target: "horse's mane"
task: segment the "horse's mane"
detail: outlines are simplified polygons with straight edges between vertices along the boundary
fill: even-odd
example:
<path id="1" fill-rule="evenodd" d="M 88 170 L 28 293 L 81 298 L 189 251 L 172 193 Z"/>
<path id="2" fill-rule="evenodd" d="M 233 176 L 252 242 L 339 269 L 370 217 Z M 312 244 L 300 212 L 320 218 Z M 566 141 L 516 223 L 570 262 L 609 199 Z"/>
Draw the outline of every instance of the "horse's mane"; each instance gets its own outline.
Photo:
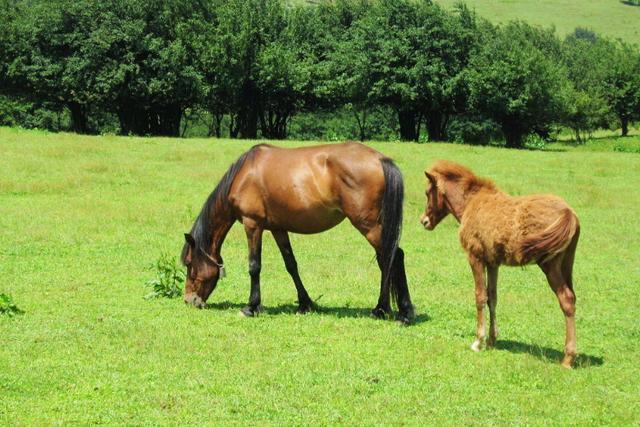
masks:
<path id="1" fill-rule="evenodd" d="M 244 153 L 230 166 L 217 185 L 205 202 L 191 230 L 190 234 L 195 239 L 196 248 L 202 248 L 208 251 L 212 244 L 212 230 L 213 226 L 212 219 L 216 212 L 227 207 L 228 198 L 230 190 L 236 176 L 246 161 L 254 156 L 256 149 L 265 144 L 260 144 L 254 146 L 249 150 Z M 181 262 L 185 263 L 188 252 L 189 244 L 185 243 L 181 256 Z"/>
<path id="2" fill-rule="evenodd" d="M 450 161 L 443 160 L 439 160 L 430 168 L 429 172 L 439 176 L 440 177 L 445 180 L 455 182 L 462 186 L 465 193 L 468 192 L 474 192 L 481 189 L 498 190 L 494 183 L 494 182 L 489 179 L 476 176 L 471 170 L 464 166 Z"/>

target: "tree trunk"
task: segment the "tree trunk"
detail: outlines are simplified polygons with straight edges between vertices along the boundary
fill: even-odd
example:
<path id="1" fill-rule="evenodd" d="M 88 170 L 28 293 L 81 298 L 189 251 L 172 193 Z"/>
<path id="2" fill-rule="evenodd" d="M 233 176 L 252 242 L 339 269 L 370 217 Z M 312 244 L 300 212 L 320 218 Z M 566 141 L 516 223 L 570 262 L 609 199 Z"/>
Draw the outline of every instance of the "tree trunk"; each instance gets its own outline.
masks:
<path id="1" fill-rule="evenodd" d="M 445 139 L 444 130 L 444 125 L 446 122 L 446 116 L 441 111 L 437 110 L 438 111 L 428 111 L 425 115 L 428 137 L 429 141 L 442 141 Z"/>
<path id="2" fill-rule="evenodd" d="M 416 123 L 416 112 L 411 110 L 398 110 L 398 119 L 400 131 L 400 139 L 403 141 L 418 141 L 418 135 Z"/>
<path id="3" fill-rule="evenodd" d="M 622 118 L 621 116 L 622 135 L 623 137 L 628 135 L 629 129 L 628 130 L 629 121 L 628 117 L 624 116 Z"/>
<path id="4" fill-rule="evenodd" d="M 505 137 L 506 145 L 507 148 L 522 148 L 522 145 L 524 134 L 523 130 L 515 123 L 510 121 L 507 121 L 502 123 L 502 130 Z"/>
<path id="5" fill-rule="evenodd" d="M 356 120 L 359 130 L 359 140 L 364 141 L 367 139 L 366 130 L 367 111 L 367 107 L 363 107 L 362 114 L 362 118 L 360 118 L 360 115 L 355 106 L 352 110 Z"/>
<path id="6" fill-rule="evenodd" d="M 259 99 L 257 89 L 254 83 L 249 81 L 244 84 L 241 94 L 241 103 L 236 120 L 237 122 L 239 137 L 246 139 L 257 139 Z"/>
<path id="7" fill-rule="evenodd" d="M 67 105 L 70 111 L 71 119 L 71 131 L 77 133 L 81 134 L 85 134 L 90 133 L 88 125 L 88 114 L 86 106 L 75 102 L 72 102 Z"/>

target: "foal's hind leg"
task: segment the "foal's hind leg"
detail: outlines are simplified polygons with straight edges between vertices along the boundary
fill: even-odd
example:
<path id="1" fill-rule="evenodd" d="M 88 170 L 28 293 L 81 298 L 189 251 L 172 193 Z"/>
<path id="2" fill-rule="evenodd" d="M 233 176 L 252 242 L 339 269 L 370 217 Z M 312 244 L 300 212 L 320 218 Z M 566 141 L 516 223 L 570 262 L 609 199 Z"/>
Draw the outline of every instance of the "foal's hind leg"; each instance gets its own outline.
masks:
<path id="1" fill-rule="evenodd" d="M 490 321 L 489 336 L 487 340 L 487 347 L 493 347 L 496 343 L 498 332 L 496 315 L 497 295 L 498 266 L 487 266 L 487 290 L 488 304 L 490 316 Z"/>
<path id="2" fill-rule="evenodd" d="M 313 304 L 300 278 L 297 265 L 290 242 L 289 236 L 286 231 L 271 231 L 274 237 L 282 255 L 287 270 L 294 282 L 297 291 L 299 306 L 298 313 L 303 314 L 309 312 L 312 308 Z"/>
<path id="3" fill-rule="evenodd" d="M 485 287 L 485 267 L 484 263 L 473 255 L 469 255 L 469 261 L 475 281 L 475 294 L 477 313 L 477 327 L 476 338 L 471 347 L 472 350 L 477 352 L 481 350 L 484 344 L 486 329 L 486 322 L 484 310 L 487 300 L 487 291 Z"/>
<path id="4" fill-rule="evenodd" d="M 562 366 L 570 369 L 577 353 L 576 344 L 575 305 L 575 295 L 570 285 L 565 279 L 562 266 L 564 254 L 561 254 L 545 263 L 540 265 L 546 276 L 550 286 L 558 298 L 561 308 L 565 316 L 566 330 L 564 357 L 562 361 Z"/>

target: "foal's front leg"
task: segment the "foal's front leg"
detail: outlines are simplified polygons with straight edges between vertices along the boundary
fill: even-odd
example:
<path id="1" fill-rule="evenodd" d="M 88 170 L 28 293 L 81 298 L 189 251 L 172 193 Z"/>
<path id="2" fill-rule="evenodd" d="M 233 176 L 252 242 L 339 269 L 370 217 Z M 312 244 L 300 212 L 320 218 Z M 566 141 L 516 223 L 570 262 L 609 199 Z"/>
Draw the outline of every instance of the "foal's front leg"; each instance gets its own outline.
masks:
<path id="1" fill-rule="evenodd" d="M 242 314 L 249 317 L 256 315 L 259 311 L 261 307 L 260 282 L 261 260 L 262 238 L 263 229 L 252 221 L 243 221 L 248 241 L 249 253 L 249 272 L 251 279 L 251 290 L 248 305 L 241 310 Z"/>
<path id="2" fill-rule="evenodd" d="M 475 281 L 475 294 L 477 313 L 477 327 L 476 338 L 471 347 L 472 350 L 477 352 L 481 350 L 484 344 L 485 334 L 485 326 L 486 322 L 484 312 L 484 308 L 487 301 L 487 292 L 485 286 L 485 266 L 483 262 L 473 255 L 469 255 L 469 261 Z"/>

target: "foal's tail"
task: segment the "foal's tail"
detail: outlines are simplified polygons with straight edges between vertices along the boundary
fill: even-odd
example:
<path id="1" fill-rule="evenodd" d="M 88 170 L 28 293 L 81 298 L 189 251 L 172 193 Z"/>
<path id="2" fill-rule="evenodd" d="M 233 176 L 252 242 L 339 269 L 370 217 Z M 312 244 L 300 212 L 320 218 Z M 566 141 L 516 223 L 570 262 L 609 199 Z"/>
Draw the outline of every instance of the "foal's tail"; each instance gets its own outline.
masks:
<path id="1" fill-rule="evenodd" d="M 399 247 L 402 226 L 404 189 L 402 174 L 398 168 L 390 158 L 383 158 L 381 160 L 385 182 L 384 192 L 381 207 L 381 211 L 380 216 L 382 228 L 381 242 L 382 246 L 381 251 L 384 279 L 387 286 L 391 283 L 391 293 L 394 300 L 399 302 L 399 290 L 396 282 L 391 277 L 393 262 Z"/>
<path id="2" fill-rule="evenodd" d="M 560 217 L 544 231 L 537 235 L 531 236 L 525 239 L 522 244 L 522 253 L 523 259 L 527 262 L 538 260 L 546 261 L 551 259 L 556 255 L 566 250 L 572 241 L 575 234 L 579 232 L 579 221 L 573 210 L 566 208 Z"/>

